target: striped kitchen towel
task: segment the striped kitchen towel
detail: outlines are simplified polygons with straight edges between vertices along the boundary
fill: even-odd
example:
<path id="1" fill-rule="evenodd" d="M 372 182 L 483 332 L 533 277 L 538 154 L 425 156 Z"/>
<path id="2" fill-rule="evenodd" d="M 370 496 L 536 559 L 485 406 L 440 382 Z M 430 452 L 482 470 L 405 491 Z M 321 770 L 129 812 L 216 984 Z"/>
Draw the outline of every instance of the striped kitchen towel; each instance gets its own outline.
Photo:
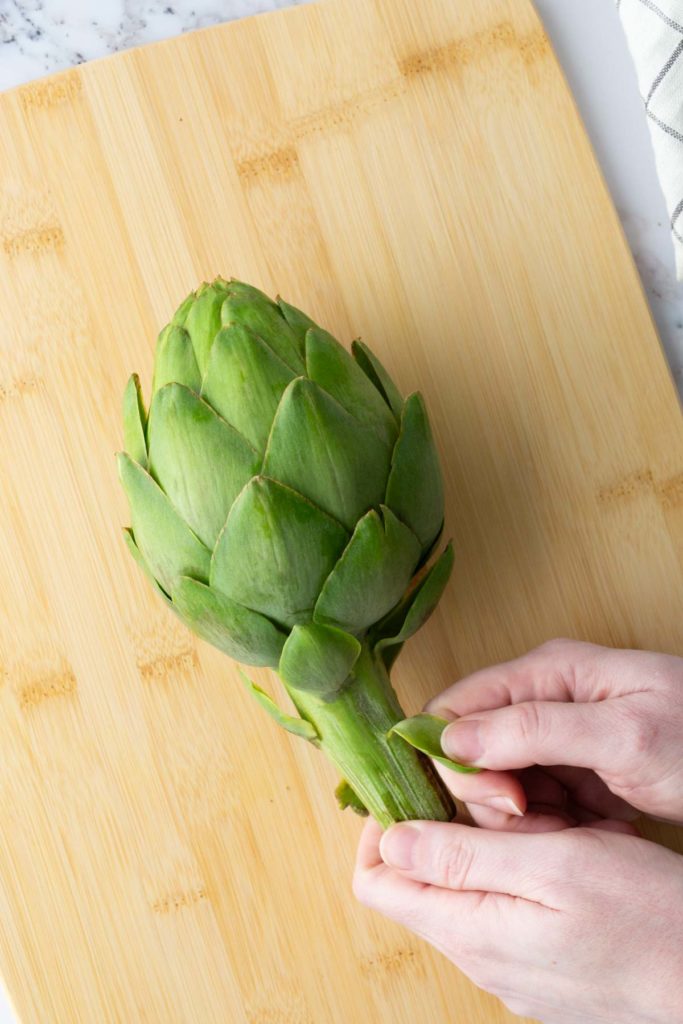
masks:
<path id="1" fill-rule="evenodd" d="M 669 213 L 675 252 L 678 278 L 683 279 L 683 0 L 617 0 L 617 4 L 630 49 L 635 63 L 651 134 L 659 177 Z"/>

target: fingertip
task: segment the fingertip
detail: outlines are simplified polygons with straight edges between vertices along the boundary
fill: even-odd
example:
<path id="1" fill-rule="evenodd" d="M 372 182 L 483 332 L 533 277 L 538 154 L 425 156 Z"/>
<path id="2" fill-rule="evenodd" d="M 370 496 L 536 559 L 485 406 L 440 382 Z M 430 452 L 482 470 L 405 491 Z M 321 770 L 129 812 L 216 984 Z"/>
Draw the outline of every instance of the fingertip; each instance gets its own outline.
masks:
<path id="1" fill-rule="evenodd" d="M 456 713 L 448 706 L 442 702 L 441 695 L 429 700 L 424 706 L 422 712 L 440 717 L 450 722 L 454 721 L 457 717 Z"/>
<path id="2" fill-rule="evenodd" d="M 366 820 L 358 843 L 356 863 L 357 869 L 365 871 L 377 866 L 383 862 L 380 852 L 380 840 L 384 829 L 371 817 Z"/>
<path id="3" fill-rule="evenodd" d="M 555 813 L 545 813 L 531 809 L 521 817 L 511 815 L 484 805 L 468 804 L 467 806 L 472 818 L 479 827 L 495 831 L 523 833 L 544 833 L 565 830 L 576 826 L 576 821 L 567 815 Z"/>
<path id="4" fill-rule="evenodd" d="M 436 770 L 451 793 L 458 799 L 468 804 L 488 805 L 520 817 L 526 812 L 527 798 L 523 787 L 518 778 L 507 772 L 483 770 L 476 774 L 463 773 L 450 769 L 438 762 L 433 762 Z"/>

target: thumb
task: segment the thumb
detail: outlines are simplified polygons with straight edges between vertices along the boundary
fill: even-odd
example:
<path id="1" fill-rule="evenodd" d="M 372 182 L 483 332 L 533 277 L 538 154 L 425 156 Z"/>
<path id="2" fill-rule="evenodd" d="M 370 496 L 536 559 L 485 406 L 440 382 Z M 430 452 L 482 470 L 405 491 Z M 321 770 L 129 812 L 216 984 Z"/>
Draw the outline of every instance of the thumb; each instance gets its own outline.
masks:
<path id="1" fill-rule="evenodd" d="M 573 703 L 529 701 L 462 717 L 445 728 L 441 740 L 443 752 L 456 761 L 495 770 L 519 769 L 535 765 L 552 765 L 561 764 L 592 769 L 596 771 L 615 771 L 623 760 L 624 738 L 620 737 L 615 716 L 609 702 Z"/>
<path id="2" fill-rule="evenodd" d="M 537 888 L 535 881 L 541 860 L 550 858 L 560 846 L 562 832 L 540 836 L 489 831 L 460 824 L 423 821 L 411 821 L 392 825 L 380 838 L 380 854 L 385 864 L 413 880 L 446 889 L 461 891 L 495 892 L 524 898 L 532 896 Z"/>

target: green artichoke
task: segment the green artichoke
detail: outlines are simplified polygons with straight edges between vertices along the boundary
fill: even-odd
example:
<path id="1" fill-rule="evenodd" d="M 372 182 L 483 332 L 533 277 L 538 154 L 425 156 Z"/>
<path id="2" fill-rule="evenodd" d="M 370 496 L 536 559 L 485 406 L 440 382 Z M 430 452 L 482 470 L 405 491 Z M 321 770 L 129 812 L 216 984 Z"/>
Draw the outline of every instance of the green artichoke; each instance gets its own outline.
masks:
<path id="1" fill-rule="evenodd" d="M 342 772 L 338 802 L 372 814 L 384 825 L 406 818 L 451 819 L 455 807 L 428 759 L 391 729 L 405 718 L 387 674 L 404 641 L 419 628 L 437 604 L 450 574 L 453 555 L 449 544 L 428 572 L 424 566 L 443 529 L 443 490 L 440 469 L 423 400 L 416 392 L 404 401 L 381 363 L 360 340 L 353 343 L 352 354 L 299 310 L 242 282 L 218 279 L 190 294 L 158 337 L 150 409 L 147 417 L 137 376 L 131 376 L 124 395 L 124 452 L 118 455 L 121 479 L 130 503 L 132 528 L 125 532 L 128 546 L 165 601 L 193 631 L 241 663 L 277 669 L 300 717 L 282 713 L 263 690 L 246 680 L 256 698 L 281 725 L 321 747 Z"/>

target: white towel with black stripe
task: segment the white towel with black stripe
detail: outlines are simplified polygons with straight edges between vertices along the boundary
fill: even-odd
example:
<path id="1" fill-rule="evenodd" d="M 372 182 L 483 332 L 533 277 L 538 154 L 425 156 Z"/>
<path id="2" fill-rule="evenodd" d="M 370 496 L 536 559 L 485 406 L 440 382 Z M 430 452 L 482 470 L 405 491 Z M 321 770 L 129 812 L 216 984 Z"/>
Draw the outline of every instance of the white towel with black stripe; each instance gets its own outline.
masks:
<path id="1" fill-rule="evenodd" d="M 617 4 L 630 49 L 633 56 L 650 129 L 659 177 L 669 212 L 678 278 L 683 279 L 683 0 L 617 0 Z"/>

